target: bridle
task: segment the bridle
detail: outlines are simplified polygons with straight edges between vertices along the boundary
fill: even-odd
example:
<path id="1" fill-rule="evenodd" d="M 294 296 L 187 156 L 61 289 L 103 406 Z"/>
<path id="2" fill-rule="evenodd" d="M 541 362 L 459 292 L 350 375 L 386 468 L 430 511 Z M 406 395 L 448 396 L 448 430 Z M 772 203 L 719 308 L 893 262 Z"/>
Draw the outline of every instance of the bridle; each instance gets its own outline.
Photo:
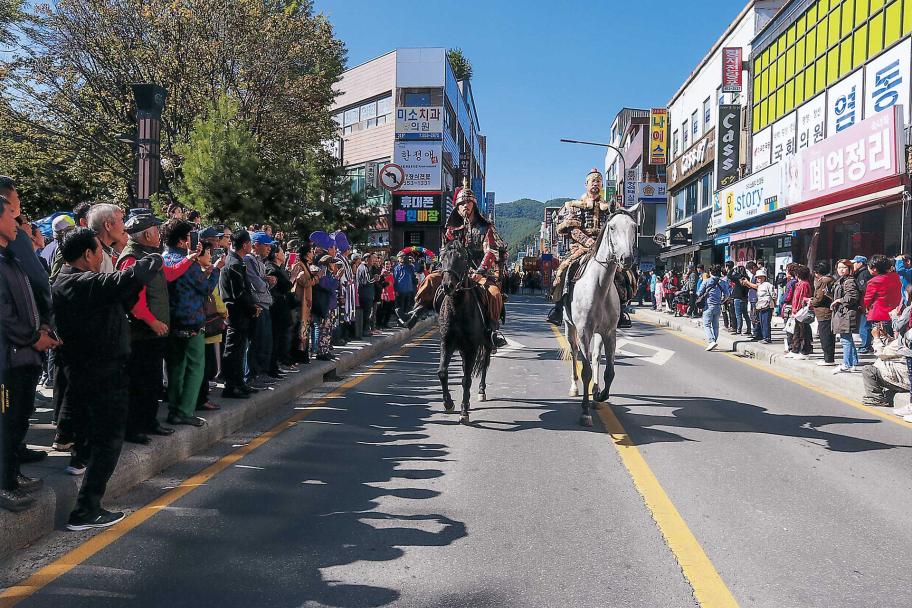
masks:
<path id="1" fill-rule="evenodd" d="M 615 207 L 610 213 L 604 222 L 594 245 L 593 253 L 591 259 L 607 270 L 611 270 L 611 265 L 620 266 L 620 261 L 616 253 L 609 237 L 608 243 L 609 251 L 609 257 L 605 260 L 598 259 L 598 252 L 602 239 L 606 238 L 606 233 L 608 232 L 611 221 L 618 215 L 624 215 L 631 218 L 635 224 L 639 224 L 629 211 L 619 207 Z"/>
<path id="2" fill-rule="evenodd" d="M 441 287 L 446 294 L 451 295 L 471 288 L 468 279 L 468 270 L 462 275 L 450 268 L 445 268 L 441 267 L 441 272 L 454 278 L 457 286 L 455 289 L 447 289 L 445 286 L 441 285 Z M 468 250 L 461 241 L 452 241 L 458 245 L 459 253 L 465 254 L 468 258 Z"/>

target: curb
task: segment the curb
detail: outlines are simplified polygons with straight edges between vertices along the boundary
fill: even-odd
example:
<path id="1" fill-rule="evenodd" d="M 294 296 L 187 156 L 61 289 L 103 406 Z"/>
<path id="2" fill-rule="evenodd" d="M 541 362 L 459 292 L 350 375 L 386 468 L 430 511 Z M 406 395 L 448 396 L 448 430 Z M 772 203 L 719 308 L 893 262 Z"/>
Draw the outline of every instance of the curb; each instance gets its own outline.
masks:
<path id="1" fill-rule="evenodd" d="M 864 393 L 864 385 L 860 373 L 832 375 L 833 367 L 818 367 L 815 361 L 801 361 L 785 358 L 781 341 L 766 345 L 748 340 L 738 340 L 720 328 L 717 352 L 731 352 L 774 369 L 778 373 L 811 383 L 820 388 L 837 393 L 852 400 L 859 401 Z M 687 336 L 705 342 L 702 326 L 691 325 L 685 318 L 673 317 L 644 308 L 637 308 L 633 317 L 652 325 L 678 332 Z"/>
<path id="2" fill-rule="evenodd" d="M 342 351 L 336 360 L 328 362 L 313 361 L 298 373 L 275 386 L 274 390 L 261 392 L 244 401 L 229 400 L 225 409 L 205 413 L 206 425 L 200 428 L 178 427 L 173 435 L 155 438 L 150 445 L 125 444 L 116 469 L 107 486 L 106 499 L 115 498 L 173 465 L 205 450 L 225 437 L 274 411 L 299 395 L 321 384 L 335 374 L 341 374 L 364 363 L 430 329 L 436 321 L 433 317 L 421 321 L 411 330 L 397 329 L 375 341 L 353 351 Z M 45 486 L 36 495 L 37 503 L 24 512 L 16 513 L 0 509 L 0 559 L 6 558 L 65 524 L 76 499 L 81 478 L 68 475 L 56 464 L 29 465 L 29 473 L 44 478 Z M 213 394 L 212 400 L 223 405 L 222 399 Z"/>

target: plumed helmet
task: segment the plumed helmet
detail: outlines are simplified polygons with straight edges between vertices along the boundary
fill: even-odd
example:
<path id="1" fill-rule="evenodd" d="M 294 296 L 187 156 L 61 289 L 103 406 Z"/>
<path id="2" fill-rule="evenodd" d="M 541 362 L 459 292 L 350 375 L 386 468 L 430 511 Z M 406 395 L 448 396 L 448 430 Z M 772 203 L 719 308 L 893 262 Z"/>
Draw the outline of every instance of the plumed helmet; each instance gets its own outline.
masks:
<path id="1" fill-rule="evenodd" d="M 330 235 L 331 239 L 333 240 L 335 245 L 340 252 L 344 252 L 350 250 L 350 245 L 348 239 L 344 232 L 340 231 L 336 231 Z"/>
<path id="2" fill-rule="evenodd" d="M 477 203 L 476 197 L 469 185 L 469 181 L 466 177 L 463 181 L 463 186 L 459 190 L 456 196 L 455 204 L 458 206 L 462 202 L 470 200 Z"/>
<path id="3" fill-rule="evenodd" d="M 596 168 L 592 168 L 588 174 L 587 173 L 586 179 L 588 180 L 590 176 L 595 175 L 596 175 L 600 178 L 602 177 L 602 173 Z"/>
<path id="4" fill-rule="evenodd" d="M 315 231 L 310 234 L 309 239 L 313 244 L 316 247 L 323 249 L 328 249 L 334 245 L 333 241 L 329 234 L 323 231 Z"/>

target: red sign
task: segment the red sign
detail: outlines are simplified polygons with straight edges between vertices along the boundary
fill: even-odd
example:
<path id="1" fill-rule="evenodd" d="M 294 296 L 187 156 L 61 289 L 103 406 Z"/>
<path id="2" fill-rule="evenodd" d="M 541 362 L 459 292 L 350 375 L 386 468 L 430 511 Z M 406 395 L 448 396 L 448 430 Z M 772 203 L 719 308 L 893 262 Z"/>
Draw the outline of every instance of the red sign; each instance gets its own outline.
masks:
<path id="1" fill-rule="evenodd" d="M 742 92 L 742 49 L 739 47 L 726 47 L 722 49 L 722 92 Z"/>
<path id="2" fill-rule="evenodd" d="M 881 112 L 823 140 L 819 143 L 803 150 L 800 156 L 800 169 L 801 201 L 814 199 L 897 174 L 901 172 L 902 155 L 899 143 L 902 121 L 897 108 Z"/>

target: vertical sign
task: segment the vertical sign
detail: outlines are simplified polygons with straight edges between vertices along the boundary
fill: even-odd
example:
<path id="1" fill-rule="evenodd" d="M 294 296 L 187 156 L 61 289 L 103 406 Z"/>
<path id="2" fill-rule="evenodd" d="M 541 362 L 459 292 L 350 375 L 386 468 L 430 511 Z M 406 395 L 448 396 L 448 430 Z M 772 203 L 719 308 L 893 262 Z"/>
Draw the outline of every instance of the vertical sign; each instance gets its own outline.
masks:
<path id="1" fill-rule="evenodd" d="M 738 180 L 739 173 L 740 157 L 741 105 L 719 105 L 719 125 L 717 135 L 717 175 L 716 188 L 721 189 Z"/>
<path id="2" fill-rule="evenodd" d="M 374 189 L 378 188 L 378 181 L 379 163 L 373 162 L 367 162 L 365 169 L 365 176 L 366 188 Z"/>
<path id="3" fill-rule="evenodd" d="M 793 111 L 777 121 L 772 126 L 772 161 L 774 164 L 781 161 L 785 157 L 794 154 L 797 150 L 796 136 L 797 112 Z"/>
<path id="4" fill-rule="evenodd" d="M 654 108 L 650 110 L 650 132 L 649 155 L 649 164 L 656 165 L 667 165 L 667 108 Z"/>
<path id="5" fill-rule="evenodd" d="M 623 204 L 624 208 L 633 206 L 637 201 L 637 173 L 636 169 L 629 169 L 625 171 L 624 182 Z"/>
<path id="6" fill-rule="evenodd" d="M 863 92 L 864 79 L 862 70 L 860 69 L 830 87 L 827 91 L 827 122 L 826 135 L 830 137 L 854 125 L 862 120 Z"/>
<path id="7" fill-rule="evenodd" d="M 826 120 L 826 103 L 825 94 L 821 94 L 797 108 L 797 145 L 798 149 L 806 148 L 823 140 L 825 132 Z"/>
<path id="8" fill-rule="evenodd" d="M 771 163 L 771 141 L 772 127 L 770 125 L 752 136 L 752 171 L 756 172 L 770 165 Z"/>
<path id="9" fill-rule="evenodd" d="M 722 86 L 721 90 L 725 93 L 729 92 L 738 93 L 742 91 L 742 49 L 739 47 L 726 47 L 722 49 Z"/>
<path id="10" fill-rule="evenodd" d="M 912 39 L 908 38 L 865 66 L 864 117 L 869 118 L 877 113 L 898 105 L 903 105 L 906 125 L 910 122 L 910 58 L 912 58 Z"/>

